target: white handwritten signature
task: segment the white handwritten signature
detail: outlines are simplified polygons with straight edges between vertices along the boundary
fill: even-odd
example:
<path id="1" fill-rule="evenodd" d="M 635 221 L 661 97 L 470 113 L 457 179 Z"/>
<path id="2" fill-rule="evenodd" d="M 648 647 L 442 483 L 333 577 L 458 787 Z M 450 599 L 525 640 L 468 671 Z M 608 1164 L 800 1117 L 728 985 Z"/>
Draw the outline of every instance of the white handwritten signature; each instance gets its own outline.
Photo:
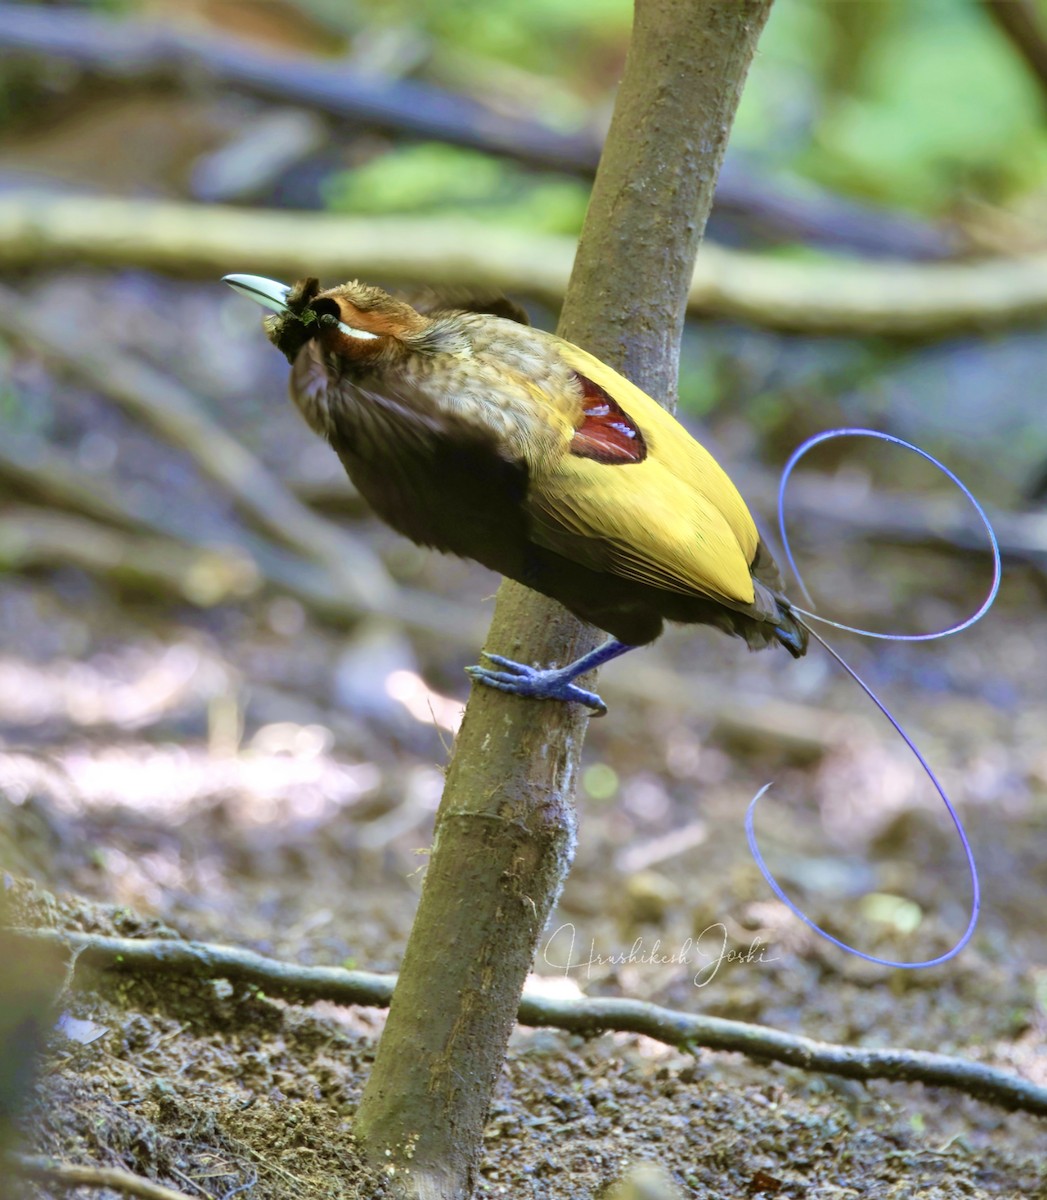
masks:
<path id="1" fill-rule="evenodd" d="M 687 938 L 675 952 L 663 951 L 660 938 L 647 947 L 642 936 L 637 938 L 628 949 L 609 954 L 597 953 L 594 938 L 590 943 L 588 955 L 580 952 L 576 958 L 577 933 L 574 923 L 566 923 L 558 927 L 546 941 L 542 952 L 545 963 L 568 976 L 573 972 L 584 970 L 586 978 L 591 978 L 594 967 L 632 965 L 682 966 L 696 969 L 692 979 L 694 986 L 700 988 L 712 982 L 723 964 L 776 962 L 779 957 L 766 955 L 766 945 L 758 938 L 753 940 L 747 949 L 728 947 L 727 928 L 721 921 L 710 925 L 694 938 Z"/>

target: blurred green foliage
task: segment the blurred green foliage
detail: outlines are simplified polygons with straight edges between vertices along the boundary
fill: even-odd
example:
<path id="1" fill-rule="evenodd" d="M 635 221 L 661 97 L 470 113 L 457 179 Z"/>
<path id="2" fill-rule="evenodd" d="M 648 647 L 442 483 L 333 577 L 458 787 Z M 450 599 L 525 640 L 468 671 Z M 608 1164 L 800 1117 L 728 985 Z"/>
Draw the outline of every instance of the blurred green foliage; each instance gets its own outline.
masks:
<path id="1" fill-rule="evenodd" d="M 341 212 L 361 214 L 457 212 L 507 225 L 517 225 L 536 232 L 576 234 L 580 229 L 588 197 L 588 187 L 577 179 L 529 172 L 495 156 L 438 143 L 398 146 L 357 168 L 334 175 L 325 184 L 325 199 L 328 207 Z"/>
<path id="2" fill-rule="evenodd" d="M 1047 189 L 1047 100 L 1033 73 L 978 0 L 776 0 L 749 77 L 731 142 L 766 169 L 828 186 L 835 191 L 930 215 L 948 213 L 970 198 L 999 205 Z M 411 70 L 465 93 L 475 92 L 564 129 L 606 116 L 625 57 L 632 18 L 632 0 L 418 0 L 286 0 L 313 21 L 340 29 L 362 48 L 377 29 L 402 36 Z M 583 209 L 577 183 L 528 173 L 466 152 L 431 146 L 399 149 L 331 182 L 330 206 L 346 211 L 425 211 L 463 205 L 481 215 L 543 230 L 574 232 Z M 79 0 L 82 4 L 109 10 L 177 10 L 176 0 Z M 1032 1 L 1047 30 L 1047 0 Z"/>
<path id="3" fill-rule="evenodd" d="M 977 0 L 776 0 L 746 87 L 730 144 L 764 177 L 817 184 L 833 192 L 932 218 L 962 214 L 970 201 L 1029 214 L 1047 210 L 1047 98 L 1025 61 Z M 736 413 L 768 443 L 795 444 L 798 412 L 814 427 L 834 420 L 871 418 L 934 441 L 933 414 L 964 411 L 963 421 L 948 423 L 951 442 L 966 428 L 979 429 L 985 395 L 1015 396 L 1008 428 L 1024 429 L 1037 418 L 1021 401 L 1026 375 L 1043 367 L 1033 347 L 1012 345 L 981 372 L 973 370 L 963 339 L 944 351 L 884 344 L 876 339 L 803 339 L 719 324 L 689 326 L 681 362 L 680 405 L 693 416 Z M 475 0 L 358 0 L 348 7 L 357 28 L 411 31 L 406 44 L 427 46 L 416 67 L 419 75 L 565 130 L 606 118 L 628 45 L 632 0 L 503 0 L 497 6 Z M 397 145 L 330 179 L 324 198 L 336 210 L 357 213 L 462 213 L 536 232 L 577 233 L 583 219 L 586 187 L 577 180 L 528 170 L 496 157 L 441 145 Z M 804 243 L 761 250 L 793 257 L 826 253 Z M 1016 480 L 1029 473 L 1025 460 L 1013 470 Z M 1047 30 L 1047 0 L 1036 1 Z M 930 382 L 947 376 L 949 385 L 936 389 Z M 310 7 L 328 0 L 296 0 Z M 964 370 L 948 369 L 961 358 Z"/>
<path id="4" fill-rule="evenodd" d="M 458 50 L 503 60 L 514 66 L 551 74 L 574 73 L 578 79 L 584 79 L 594 51 L 627 43 L 632 17 L 632 0 L 573 0 L 569 4 L 559 0 L 474 0 L 361 0 L 359 11 L 370 20 L 417 26 L 437 40 L 452 45 Z"/>
<path id="5" fill-rule="evenodd" d="M 1026 64 L 976 0 L 782 0 L 775 5 L 745 92 L 731 143 L 768 169 L 828 186 L 835 191 L 930 215 L 945 214 L 969 198 L 999 204 L 1047 188 L 1047 128 L 1044 95 Z M 607 103 L 628 44 L 630 0 L 583 0 L 568 6 L 556 0 L 506 0 L 496 5 L 467 0 L 359 0 L 353 9 L 361 24 L 411 27 L 432 43 L 434 61 L 453 62 L 459 88 L 490 84 L 492 62 L 504 64 L 503 92 L 510 97 L 522 71 L 531 72 L 531 88 L 548 78 L 552 113 L 543 105 L 542 118 L 556 124 L 578 123 L 578 104 L 558 123 L 555 97 L 586 95 L 598 84 Z M 585 208 L 575 181 L 532 175 L 499 161 L 441 146 L 399 148 L 334 181 L 328 195 L 333 208 L 354 212 L 443 210 L 451 206 L 544 231 L 575 232 Z M 1047 28 L 1047 4 L 1040 5 Z"/>
<path id="6" fill-rule="evenodd" d="M 969 195 L 997 203 L 1047 183 L 1047 126 L 1044 121 L 1044 98 L 1028 67 L 975 0 L 799 0 L 775 7 L 738 114 L 734 142 L 781 167 L 844 192 L 919 211 L 940 212 Z"/>
<path id="7" fill-rule="evenodd" d="M 107 15 L 127 15 L 142 11 L 142 5 L 140 0 L 73 0 L 72 4 L 67 2 L 66 6 L 72 8 L 79 8 L 92 10 Z"/>

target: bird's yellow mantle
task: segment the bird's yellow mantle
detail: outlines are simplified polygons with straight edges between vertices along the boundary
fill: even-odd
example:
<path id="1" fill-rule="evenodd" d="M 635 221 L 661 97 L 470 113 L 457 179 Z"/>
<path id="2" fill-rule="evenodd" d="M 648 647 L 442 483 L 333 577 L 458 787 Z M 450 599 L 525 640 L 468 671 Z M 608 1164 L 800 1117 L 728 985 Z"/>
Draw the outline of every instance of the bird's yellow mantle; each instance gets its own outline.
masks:
<path id="1" fill-rule="evenodd" d="M 725 471 L 685 428 L 639 388 L 579 347 L 528 325 L 522 312 L 501 296 L 429 294 L 412 304 L 357 281 L 324 290 L 311 278 L 289 288 L 250 276 L 232 276 L 229 282 L 277 311 L 265 321 L 268 337 L 292 362 L 291 395 L 312 428 L 329 441 L 362 494 L 384 520 L 417 543 L 466 556 L 562 602 L 571 611 L 631 646 L 657 638 L 665 620 L 709 624 L 744 638 L 753 649 L 779 642 L 797 657 L 806 649 L 806 632 L 791 614 L 776 566 L 760 539 L 749 510 Z"/>

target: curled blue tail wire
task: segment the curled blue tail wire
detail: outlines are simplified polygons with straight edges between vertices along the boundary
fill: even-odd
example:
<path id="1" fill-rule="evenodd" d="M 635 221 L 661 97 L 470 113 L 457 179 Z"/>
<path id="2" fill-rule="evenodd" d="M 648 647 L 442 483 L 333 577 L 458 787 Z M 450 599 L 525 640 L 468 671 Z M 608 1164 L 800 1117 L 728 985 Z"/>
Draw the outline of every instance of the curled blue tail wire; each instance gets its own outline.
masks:
<path id="1" fill-rule="evenodd" d="M 889 967 L 907 969 L 932 967 L 945 963 L 961 952 L 973 936 L 981 908 L 981 889 L 973 850 L 959 815 L 933 770 L 917 746 L 888 709 L 848 663 L 808 622 L 812 620 L 846 631 L 881 639 L 907 641 L 928 641 L 960 632 L 975 623 L 989 610 L 999 590 L 1001 575 L 1001 558 L 997 537 L 983 508 L 956 475 L 927 452 L 899 438 L 877 431 L 858 428 L 845 428 L 823 432 L 805 441 L 791 456 L 783 472 L 779 488 L 778 505 L 779 526 L 785 558 L 808 602 L 813 602 L 796 566 L 786 530 L 784 515 L 785 492 L 792 470 L 811 448 L 830 439 L 851 436 L 869 437 L 899 445 L 923 457 L 948 477 L 972 504 L 987 531 L 993 557 L 993 579 L 987 597 L 976 611 L 963 621 L 944 630 L 923 634 L 908 635 L 872 632 L 835 622 L 794 606 L 791 611 L 807 619 L 800 622 L 866 694 L 903 740 L 938 793 L 956 830 L 966 859 L 971 881 L 972 897 L 969 921 L 959 940 L 946 952 L 934 958 L 915 962 L 904 962 L 872 955 L 847 944 L 814 922 L 787 896 L 763 858 L 755 835 L 754 820 L 756 806 L 772 785 L 767 783 L 751 800 L 745 816 L 746 834 L 751 853 L 766 882 L 780 901 L 807 926 L 838 947 L 867 961 Z"/>
<path id="2" fill-rule="evenodd" d="M 785 560 L 808 604 L 814 603 L 795 562 L 785 525 L 785 494 L 792 471 L 809 450 L 826 441 L 843 437 L 868 437 L 900 446 L 917 454 L 943 473 L 962 493 L 975 510 L 987 533 L 993 559 L 993 577 L 990 589 L 983 602 L 975 612 L 959 623 L 942 630 L 921 634 L 884 633 L 862 629 L 827 619 L 814 612 L 793 606 L 793 611 L 807 618 L 843 631 L 875 639 L 910 642 L 931 641 L 963 631 L 981 619 L 994 604 L 1000 585 L 1002 569 L 998 540 L 986 512 L 964 483 L 946 466 L 924 450 L 898 437 L 877 431 L 860 428 L 842 428 L 822 432 L 809 438 L 796 449 L 783 469 L 778 492 L 778 524 Z"/>

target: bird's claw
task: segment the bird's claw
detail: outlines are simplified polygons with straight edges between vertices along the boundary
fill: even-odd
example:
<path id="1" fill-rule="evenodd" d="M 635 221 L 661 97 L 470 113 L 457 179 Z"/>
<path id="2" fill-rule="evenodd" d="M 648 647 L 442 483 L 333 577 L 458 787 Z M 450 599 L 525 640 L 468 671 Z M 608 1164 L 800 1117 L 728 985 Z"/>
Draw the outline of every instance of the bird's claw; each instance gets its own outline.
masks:
<path id="1" fill-rule="evenodd" d="M 585 704 L 597 717 L 607 713 L 607 706 L 597 694 L 579 687 L 571 682 L 572 676 L 557 668 L 535 668 L 484 650 L 481 655 L 502 670 L 493 670 L 486 666 L 476 665 L 467 667 L 466 671 L 475 682 L 515 695 L 537 699 L 549 699 Z"/>

